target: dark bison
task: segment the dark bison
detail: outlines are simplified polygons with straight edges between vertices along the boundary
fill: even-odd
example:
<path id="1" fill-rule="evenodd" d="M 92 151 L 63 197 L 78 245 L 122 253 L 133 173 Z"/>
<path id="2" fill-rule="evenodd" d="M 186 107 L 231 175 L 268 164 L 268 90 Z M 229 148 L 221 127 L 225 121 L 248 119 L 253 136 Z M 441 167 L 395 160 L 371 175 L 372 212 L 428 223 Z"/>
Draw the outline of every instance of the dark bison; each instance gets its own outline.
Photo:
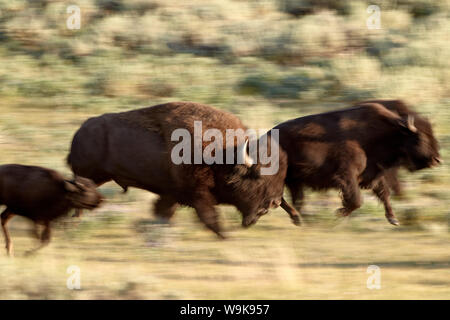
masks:
<path id="1" fill-rule="evenodd" d="M 134 187 L 150 191 L 160 196 L 154 206 L 154 214 L 160 218 L 170 220 L 179 204 L 193 207 L 201 221 L 219 236 L 223 237 L 214 205 L 222 203 L 235 205 L 243 215 L 242 225 L 246 227 L 256 222 L 259 217 L 267 212 L 269 208 L 278 206 L 281 202 L 287 166 L 287 157 L 282 150 L 276 159 L 279 170 L 273 175 L 260 175 L 263 166 L 258 159 L 250 159 L 245 141 L 238 142 L 234 137 L 231 145 L 236 156 L 232 164 L 205 163 L 204 161 L 194 164 L 192 155 L 188 157 L 192 163 L 174 163 L 171 156 L 173 149 L 178 142 L 172 141 L 172 133 L 178 129 L 185 129 L 194 137 L 194 121 L 201 121 L 202 132 L 208 129 L 216 129 L 225 137 L 228 129 L 246 129 L 237 116 L 201 104 L 189 102 L 176 102 L 120 113 L 111 113 L 88 119 L 75 134 L 68 159 L 69 164 L 75 175 L 90 178 L 98 185 L 113 180 L 126 191 L 128 187 Z M 244 150 L 242 164 L 236 164 L 239 149 Z M 208 143 L 202 141 L 200 147 L 203 152 Z M 223 142 L 223 155 L 227 151 Z M 278 142 L 267 139 L 269 144 Z M 196 147 L 192 141 L 192 151 Z"/>
<path id="2" fill-rule="evenodd" d="M 429 141 L 436 141 L 433 136 L 432 126 L 428 119 L 420 115 L 413 110 L 409 107 L 403 101 L 399 100 L 366 100 L 368 101 L 359 102 L 355 104 L 355 106 L 367 103 L 378 103 L 382 105 L 403 118 L 407 118 L 409 116 L 414 116 L 414 124 L 418 131 L 423 133 Z M 398 172 L 401 167 L 393 167 L 385 170 L 384 178 L 387 184 L 395 195 L 401 196 L 403 193 L 402 186 L 398 178 Z M 437 144 L 431 147 L 437 150 L 438 148 Z M 436 161 L 440 161 L 439 157 Z"/>
<path id="3" fill-rule="evenodd" d="M 310 187 L 317 190 L 332 188 L 338 188 L 342 193 L 343 207 L 337 212 L 345 216 L 361 206 L 360 188 L 372 189 L 375 194 L 384 204 L 387 218 L 390 223 L 395 225 L 399 224 L 392 210 L 389 200 L 389 189 L 384 176 L 387 170 L 403 166 L 412 171 L 430 167 L 440 163 L 438 144 L 433 134 L 431 126 L 421 126 L 420 131 L 415 125 L 415 115 L 408 113 L 394 113 L 378 103 L 365 103 L 351 108 L 298 118 L 277 125 L 274 129 L 279 129 L 280 145 L 288 155 L 288 170 L 286 183 L 296 207 L 300 211 L 304 187 Z"/>
<path id="4" fill-rule="evenodd" d="M 13 164 L 9 164 L 0 166 L 0 205 L 6 205 L 6 209 L 1 214 L 1 223 L 3 232 L 5 236 L 6 246 L 8 255 L 12 254 L 12 244 L 7 227 L 8 221 L 15 215 L 23 216 L 30 219 L 35 223 L 36 233 L 42 244 L 39 247 L 28 252 L 31 253 L 44 246 L 50 241 L 50 225 L 51 221 L 68 213 L 70 209 L 75 208 L 94 209 L 100 204 L 102 197 L 97 191 L 93 182 L 88 179 L 78 177 L 72 181 L 66 180 L 57 172 L 49 169 L 35 166 L 28 166 Z M 40 236 L 37 231 L 37 225 L 42 225 L 44 228 Z"/>

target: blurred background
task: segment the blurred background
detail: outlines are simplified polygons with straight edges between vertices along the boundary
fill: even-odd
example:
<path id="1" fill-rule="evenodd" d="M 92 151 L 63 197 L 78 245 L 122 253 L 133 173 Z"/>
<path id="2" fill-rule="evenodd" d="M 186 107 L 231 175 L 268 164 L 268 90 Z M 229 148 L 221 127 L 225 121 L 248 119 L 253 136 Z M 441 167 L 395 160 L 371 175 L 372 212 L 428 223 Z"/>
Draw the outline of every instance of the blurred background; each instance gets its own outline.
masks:
<path id="1" fill-rule="evenodd" d="M 69 177 L 71 173 L 65 162 L 72 136 L 84 120 L 91 116 L 181 100 L 200 102 L 233 112 L 250 128 L 268 128 L 288 119 L 349 106 L 356 101 L 372 98 L 401 98 L 432 122 L 445 164 L 437 168 L 414 173 L 400 172 L 405 196 L 391 200 L 402 225 L 396 228 L 385 221 L 383 208 L 368 191 L 364 193 L 365 204 L 347 220 L 337 220 L 333 212 L 341 205 L 337 192 L 306 193 L 306 226 L 294 227 L 281 209 L 273 210 L 248 231 L 240 228 L 240 216 L 234 207 L 221 206 L 220 211 L 230 239 L 222 242 L 198 223 L 193 209 L 179 209 L 171 226 L 157 225 L 151 213 L 153 194 L 134 189 L 125 194 L 112 182 L 100 188 L 109 200 L 101 209 L 85 215 L 81 221 L 69 217 L 57 222 L 52 243 L 33 258 L 24 258 L 22 254 L 36 243 L 30 235 L 31 224 L 17 216 L 9 223 L 17 257 L 9 259 L 0 251 L 0 299 L 356 299 L 450 299 L 450 199 L 449 195 L 450 93 L 450 0 L 347 1 L 319 0 L 73 0 L 0 0 L 0 163 L 19 163 L 45 166 L 59 170 Z M 369 265 L 378 265 L 381 272 L 381 289 L 369 290 L 366 285 Z M 66 285 L 70 265 L 79 266 L 81 273 L 81 290 L 69 290 Z M 81 19 L 79 29 L 68 29 L 68 21 L 74 12 L 66 12 L 69 5 L 79 6 Z M 379 28 L 373 28 L 373 12 L 367 11 L 369 5 L 379 5 Z"/>

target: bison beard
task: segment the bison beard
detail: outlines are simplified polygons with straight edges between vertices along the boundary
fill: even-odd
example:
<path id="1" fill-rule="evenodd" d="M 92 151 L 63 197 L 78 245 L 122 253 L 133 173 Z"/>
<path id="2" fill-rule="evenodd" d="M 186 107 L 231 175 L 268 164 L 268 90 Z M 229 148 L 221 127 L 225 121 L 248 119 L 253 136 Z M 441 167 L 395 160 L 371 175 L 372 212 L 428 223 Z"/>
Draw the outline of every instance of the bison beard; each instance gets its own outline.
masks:
<path id="1" fill-rule="evenodd" d="M 287 158 L 284 152 L 280 151 L 278 172 L 274 175 L 259 176 L 261 165 L 257 163 L 251 166 L 235 164 L 183 164 L 175 165 L 170 159 L 171 151 L 177 142 L 171 141 L 172 132 L 176 129 L 185 128 L 193 135 L 195 121 L 202 121 L 203 131 L 212 128 L 220 130 L 224 138 L 226 129 L 246 129 L 239 119 L 233 115 L 208 106 L 190 102 L 176 102 L 121 113 L 107 114 L 87 120 L 75 134 L 68 160 L 75 175 L 91 178 L 98 185 L 113 180 L 125 190 L 130 186 L 150 191 L 160 196 L 153 207 L 156 216 L 166 220 L 170 219 L 179 205 L 186 205 L 194 208 L 200 220 L 220 237 L 223 237 L 215 205 L 222 203 L 231 204 L 237 207 L 243 215 L 243 226 L 251 225 L 270 208 L 278 205 L 281 201 L 287 166 Z M 234 142 L 235 149 L 241 146 Z M 203 142 L 202 149 L 208 144 Z"/>
<path id="2" fill-rule="evenodd" d="M 396 170 L 403 165 L 412 171 L 433 166 L 439 163 L 438 145 L 428 121 L 400 108 L 400 103 L 388 103 L 389 109 L 378 103 L 366 102 L 352 108 L 294 119 L 283 123 L 274 128 L 280 130 L 280 145 L 288 154 L 288 171 L 286 181 L 296 208 L 300 212 L 303 198 L 303 187 L 310 187 L 317 190 L 335 188 L 341 190 L 343 207 L 337 212 L 345 217 L 362 205 L 360 188 L 372 189 L 375 194 L 384 205 L 387 219 L 391 224 L 398 225 L 398 221 L 391 207 L 389 199 L 390 194 L 386 178 L 396 174 Z M 415 118 L 419 119 L 415 128 Z M 389 110 L 397 108 L 395 113 Z"/>

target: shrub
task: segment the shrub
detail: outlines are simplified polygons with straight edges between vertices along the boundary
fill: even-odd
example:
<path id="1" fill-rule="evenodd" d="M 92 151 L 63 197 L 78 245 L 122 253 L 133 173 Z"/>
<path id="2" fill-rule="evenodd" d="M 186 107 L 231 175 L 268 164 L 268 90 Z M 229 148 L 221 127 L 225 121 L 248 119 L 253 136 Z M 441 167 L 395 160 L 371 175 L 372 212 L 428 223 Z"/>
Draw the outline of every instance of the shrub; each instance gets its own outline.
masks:
<path id="1" fill-rule="evenodd" d="M 63 94 L 65 92 L 64 88 L 54 81 L 48 80 L 30 80 L 25 82 L 18 84 L 18 92 L 24 96 L 43 97 L 51 97 Z"/>
<path id="2" fill-rule="evenodd" d="M 343 21 L 340 18 L 329 12 L 323 12 L 313 16 L 309 16 L 299 20 L 280 23 L 278 29 L 273 33 L 268 33 L 263 40 L 263 54 L 270 59 L 280 62 L 287 63 L 301 63 L 314 57 L 328 56 L 341 51 L 345 48 L 346 40 Z"/>
<path id="3" fill-rule="evenodd" d="M 426 17 L 445 10 L 448 10 L 448 2 L 445 0 L 435 0 L 431 1 L 425 0 L 399 0 L 397 3 L 398 6 L 406 8 L 412 14 L 414 18 L 419 18 Z"/>
<path id="4" fill-rule="evenodd" d="M 151 79 L 151 80 L 145 83 L 138 86 L 139 91 L 145 95 L 152 97 L 170 97 L 174 95 L 175 89 L 174 85 L 170 84 L 167 80 L 161 79 Z"/>
<path id="5" fill-rule="evenodd" d="M 278 98 L 299 99 L 303 97 L 313 97 L 318 98 L 317 93 L 320 92 L 319 96 L 321 97 L 324 93 L 320 88 L 327 88 L 329 84 L 326 73 L 318 68 L 312 67 L 303 67 L 301 68 L 296 68 L 295 71 L 282 73 L 274 75 L 270 73 L 261 73 L 251 75 L 239 82 L 236 89 L 241 95 L 253 95 L 257 94 L 265 96 L 267 98 Z M 311 94 L 311 92 L 315 92 L 315 94 Z"/>
<path id="6" fill-rule="evenodd" d="M 364 90 L 365 92 L 376 89 L 377 84 L 381 81 L 381 70 L 378 60 L 364 55 L 344 55 L 331 60 L 330 63 L 330 70 L 333 77 L 341 87 L 349 91 L 356 90 Z"/>
<path id="7" fill-rule="evenodd" d="M 96 5 L 102 12 L 103 13 L 118 13 L 125 10 L 125 6 L 122 0 L 96 0 Z"/>
<path id="8" fill-rule="evenodd" d="M 338 14 L 345 15 L 349 14 L 350 10 L 350 1 L 328 0 L 280 0 L 279 3 L 280 10 L 296 17 L 312 14 L 320 10 L 327 9 L 336 11 Z"/>

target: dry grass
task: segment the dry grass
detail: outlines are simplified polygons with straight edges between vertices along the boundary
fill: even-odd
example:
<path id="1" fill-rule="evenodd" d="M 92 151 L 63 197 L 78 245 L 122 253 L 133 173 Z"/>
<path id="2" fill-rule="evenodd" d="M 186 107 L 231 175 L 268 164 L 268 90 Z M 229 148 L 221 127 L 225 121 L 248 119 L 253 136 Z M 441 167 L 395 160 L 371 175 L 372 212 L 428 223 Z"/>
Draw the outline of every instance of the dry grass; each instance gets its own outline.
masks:
<path id="1" fill-rule="evenodd" d="M 396 229 L 385 221 L 381 213 L 372 216 L 360 215 L 345 222 L 313 223 L 301 228 L 291 225 L 287 216 L 280 210 L 275 211 L 249 230 L 240 229 L 236 212 L 230 208 L 223 210 L 229 234 L 229 240 L 221 241 L 198 224 L 191 209 L 180 209 L 171 227 L 154 224 L 148 213 L 148 197 L 144 192 L 132 191 L 140 200 L 131 203 L 109 204 L 102 209 L 85 217 L 79 226 L 60 224 L 51 245 L 32 258 L 23 258 L 23 252 L 34 244 L 28 236 L 26 222 L 20 219 L 11 222 L 17 257 L 11 259 L 0 257 L 0 282 L 2 286 L 1 299 L 41 299 L 109 299 L 446 299 L 450 298 L 450 241 L 447 227 L 418 231 L 405 231 L 405 227 Z M 381 290 L 369 290 L 366 286 L 368 265 L 377 264 L 381 269 Z M 66 289 L 67 269 L 71 264 L 81 268 L 81 290 Z M 366 231 L 360 232 L 357 227 L 363 224 Z"/>

